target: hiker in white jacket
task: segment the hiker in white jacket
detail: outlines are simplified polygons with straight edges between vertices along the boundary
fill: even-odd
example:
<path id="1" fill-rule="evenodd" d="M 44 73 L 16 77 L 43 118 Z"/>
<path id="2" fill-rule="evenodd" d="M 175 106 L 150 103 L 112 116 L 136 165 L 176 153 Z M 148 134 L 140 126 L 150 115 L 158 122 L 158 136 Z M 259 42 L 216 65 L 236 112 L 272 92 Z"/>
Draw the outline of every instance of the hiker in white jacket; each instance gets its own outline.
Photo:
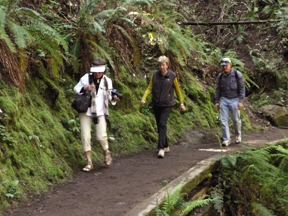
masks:
<path id="1" fill-rule="evenodd" d="M 78 94 L 84 93 L 86 90 L 91 92 L 90 100 L 91 102 L 86 113 L 79 113 L 79 116 L 81 128 L 81 140 L 84 153 L 85 152 L 87 160 L 87 164 L 82 170 L 88 172 L 93 169 L 93 165 L 91 157 L 91 128 L 92 120 L 96 127 L 96 137 L 103 149 L 104 153 L 104 159 L 107 166 L 111 165 L 112 159 L 109 149 L 106 130 L 107 128 L 107 122 L 109 114 L 108 107 L 108 101 L 111 101 L 112 105 L 116 105 L 116 101 L 120 100 L 116 95 L 112 96 L 112 80 L 103 74 L 106 70 L 106 66 L 104 61 L 100 59 L 95 59 L 91 65 L 90 73 L 85 74 L 74 88 L 74 91 Z"/>

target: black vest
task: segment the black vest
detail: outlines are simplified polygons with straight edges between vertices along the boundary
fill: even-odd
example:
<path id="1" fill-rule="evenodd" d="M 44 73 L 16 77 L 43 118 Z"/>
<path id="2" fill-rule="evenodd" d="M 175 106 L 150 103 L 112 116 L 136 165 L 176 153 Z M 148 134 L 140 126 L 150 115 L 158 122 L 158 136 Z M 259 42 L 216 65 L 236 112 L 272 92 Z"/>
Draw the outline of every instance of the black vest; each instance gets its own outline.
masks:
<path id="1" fill-rule="evenodd" d="M 168 69 L 168 70 L 167 74 L 163 77 L 161 74 L 160 70 L 154 71 L 152 80 L 153 82 L 152 88 L 153 104 L 156 106 L 162 107 L 169 106 L 174 106 L 176 103 L 174 97 L 174 79 L 176 78 L 176 74 L 172 71 Z"/>

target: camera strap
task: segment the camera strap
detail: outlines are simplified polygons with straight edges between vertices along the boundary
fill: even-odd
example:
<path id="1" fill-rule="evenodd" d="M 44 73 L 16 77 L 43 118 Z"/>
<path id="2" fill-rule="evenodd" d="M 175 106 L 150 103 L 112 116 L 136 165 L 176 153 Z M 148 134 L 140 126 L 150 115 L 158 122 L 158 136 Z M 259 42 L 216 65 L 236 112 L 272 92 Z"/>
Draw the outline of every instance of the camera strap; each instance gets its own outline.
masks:
<path id="1" fill-rule="evenodd" d="M 108 83 L 105 76 L 104 77 L 104 85 L 106 89 L 105 89 L 107 92 L 108 88 Z"/>

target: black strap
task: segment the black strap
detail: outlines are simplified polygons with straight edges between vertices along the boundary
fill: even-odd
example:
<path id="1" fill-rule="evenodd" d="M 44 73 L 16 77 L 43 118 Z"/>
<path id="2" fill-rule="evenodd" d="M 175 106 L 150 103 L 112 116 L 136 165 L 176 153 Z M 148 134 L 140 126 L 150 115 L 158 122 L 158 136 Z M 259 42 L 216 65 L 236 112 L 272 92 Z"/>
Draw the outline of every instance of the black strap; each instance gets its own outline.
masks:
<path id="1" fill-rule="evenodd" d="M 238 96 L 240 93 L 239 83 L 239 79 L 238 75 L 237 70 L 235 70 L 233 69 L 235 76 L 237 84 L 237 88 Z M 221 98 L 221 85 L 222 77 L 224 72 L 223 71 L 220 75 L 219 80 L 219 95 Z"/>
<path id="2" fill-rule="evenodd" d="M 108 89 L 108 83 L 106 79 L 106 77 L 104 77 L 104 84 L 107 91 Z"/>
<path id="3" fill-rule="evenodd" d="M 109 115 L 105 114 L 105 118 L 108 129 L 109 127 L 111 131 L 111 128 L 112 130 L 111 125 Z M 104 77 L 104 82 L 105 90 L 108 91 L 109 90 L 108 87 L 108 83 L 106 77 Z"/>
<path id="4" fill-rule="evenodd" d="M 89 78 L 89 85 L 91 85 L 93 81 L 93 74 L 89 74 L 88 78 L 89 76 L 88 80 Z"/>

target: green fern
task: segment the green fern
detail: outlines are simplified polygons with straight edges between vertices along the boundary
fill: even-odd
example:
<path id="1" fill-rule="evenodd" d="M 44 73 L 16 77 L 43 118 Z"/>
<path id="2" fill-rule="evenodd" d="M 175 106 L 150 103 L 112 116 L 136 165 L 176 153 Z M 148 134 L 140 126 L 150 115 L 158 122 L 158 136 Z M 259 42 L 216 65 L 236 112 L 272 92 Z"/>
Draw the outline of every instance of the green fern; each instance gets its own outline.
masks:
<path id="1" fill-rule="evenodd" d="M 218 189 L 214 189 L 211 193 L 211 197 L 213 198 L 212 202 L 216 211 L 219 213 L 221 213 L 222 212 L 224 200 L 222 199 L 224 199 L 223 195 L 223 191 Z"/>
<path id="2" fill-rule="evenodd" d="M 181 210 L 176 211 L 175 214 L 175 215 L 180 216 L 184 216 L 188 214 L 190 212 L 196 208 L 201 207 L 204 205 L 206 205 L 214 200 L 210 199 L 205 199 L 203 200 L 196 200 L 184 203 Z"/>
<path id="3" fill-rule="evenodd" d="M 253 210 L 253 214 L 254 212 L 256 216 L 276 216 L 271 212 L 265 207 L 261 204 L 259 203 L 252 203 Z"/>
<path id="4" fill-rule="evenodd" d="M 0 39 L 5 42 L 5 43 L 11 52 L 14 53 L 16 52 L 16 48 L 14 44 L 11 40 L 9 36 L 7 34 L 3 28 L 0 28 Z"/>
<path id="5" fill-rule="evenodd" d="M 167 191 L 167 196 L 164 200 L 162 205 L 157 207 L 154 212 L 154 215 L 159 215 L 180 216 L 184 216 L 186 215 L 194 209 L 201 206 L 208 204 L 208 203 L 213 201 L 215 199 L 208 199 L 189 201 L 190 202 L 185 201 L 183 197 L 186 194 L 182 194 L 181 191 L 183 186 L 183 182 L 182 182 L 176 186 L 169 194 Z M 215 200 L 217 199 L 216 197 Z"/>
<path id="6" fill-rule="evenodd" d="M 237 158 L 239 156 L 232 154 L 234 155 L 229 155 L 223 156 L 220 160 L 224 168 L 232 168 L 236 166 Z"/>

